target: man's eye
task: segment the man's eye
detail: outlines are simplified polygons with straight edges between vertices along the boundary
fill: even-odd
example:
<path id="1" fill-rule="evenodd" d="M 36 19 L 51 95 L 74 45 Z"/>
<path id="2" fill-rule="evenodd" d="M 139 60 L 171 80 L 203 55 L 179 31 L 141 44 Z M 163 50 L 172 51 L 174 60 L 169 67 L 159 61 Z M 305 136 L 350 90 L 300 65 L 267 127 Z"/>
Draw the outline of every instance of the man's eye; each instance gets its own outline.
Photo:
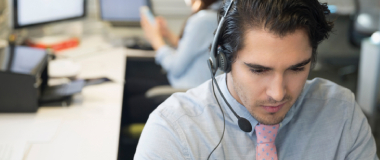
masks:
<path id="1" fill-rule="evenodd" d="M 250 69 L 251 72 L 257 74 L 262 74 L 266 72 L 268 70 L 260 69 Z"/>
<path id="2" fill-rule="evenodd" d="M 298 67 L 300 68 L 296 68 L 292 69 L 293 71 L 298 72 L 302 71 L 306 68 L 302 67 Z"/>

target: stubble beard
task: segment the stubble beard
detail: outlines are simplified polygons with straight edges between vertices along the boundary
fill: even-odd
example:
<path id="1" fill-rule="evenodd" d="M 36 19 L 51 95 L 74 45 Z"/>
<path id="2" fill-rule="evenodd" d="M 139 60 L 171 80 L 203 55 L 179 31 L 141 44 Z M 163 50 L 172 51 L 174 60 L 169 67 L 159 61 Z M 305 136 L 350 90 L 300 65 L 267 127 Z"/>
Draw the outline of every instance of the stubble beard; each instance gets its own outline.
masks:
<path id="1" fill-rule="evenodd" d="M 253 106 L 249 104 L 249 99 L 247 96 L 247 94 L 243 93 L 242 86 L 236 83 L 236 81 L 233 81 L 233 87 L 235 91 L 239 97 L 243 104 L 241 105 L 245 106 L 250 113 L 260 124 L 269 125 L 273 125 L 281 123 L 284 119 L 286 115 L 286 113 L 283 115 L 278 115 L 281 113 L 272 113 L 264 115 L 255 114 L 253 109 L 256 108 L 260 107 L 261 104 L 265 104 L 278 103 L 272 99 L 270 99 L 265 101 L 258 101 L 253 104 Z M 285 95 L 284 99 L 281 101 L 287 101 L 287 103 L 282 107 L 287 107 L 292 100 L 292 97 L 288 95 Z"/>

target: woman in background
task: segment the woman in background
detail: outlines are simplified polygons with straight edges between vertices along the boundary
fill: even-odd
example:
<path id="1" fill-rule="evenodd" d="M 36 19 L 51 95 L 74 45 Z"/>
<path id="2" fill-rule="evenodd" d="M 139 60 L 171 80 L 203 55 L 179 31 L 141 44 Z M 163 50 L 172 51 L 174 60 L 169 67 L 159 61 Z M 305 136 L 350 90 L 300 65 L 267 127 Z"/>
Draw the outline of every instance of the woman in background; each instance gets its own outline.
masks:
<path id="1" fill-rule="evenodd" d="M 217 11 L 222 3 L 217 0 L 188 0 L 187 4 L 191 5 L 192 10 L 192 14 L 186 21 L 182 32 L 180 36 L 175 35 L 167 27 L 165 19 L 160 17 L 156 18 L 155 24 L 150 24 L 146 16 L 142 15 L 141 25 L 145 33 L 146 37 L 156 51 L 155 60 L 157 64 L 160 64 L 167 74 L 167 78 L 171 86 L 175 88 L 189 89 L 197 86 L 211 78 L 210 72 L 207 68 L 207 61 L 209 57 L 209 47 L 213 40 L 213 36 L 217 26 Z M 164 85 L 151 79 L 135 79 L 128 81 L 128 98 L 127 100 L 128 110 L 124 110 L 125 114 L 129 114 L 127 122 L 134 123 L 145 123 L 150 113 L 156 108 L 158 104 L 152 100 L 145 98 L 145 93 L 148 89 L 158 85 Z M 165 39 L 171 44 L 168 45 L 164 42 Z"/>
<path id="2" fill-rule="evenodd" d="M 177 88 L 189 89 L 197 86 L 211 78 L 210 72 L 207 69 L 207 60 L 209 57 L 209 47 L 213 40 L 213 35 L 217 25 L 217 11 L 220 7 L 221 3 L 217 0 L 186 0 L 186 3 L 191 6 L 193 13 L 187 20 L 184 28 L 180 36 L 177 36 L 170 31 L 166 25 L 166 20 L 160 17 L 156 18 L 156 25 L 150 24 L 147 18 L 143 14 L 142 17 L 141 24 L 147 38 L 151 43 L 156 52 L 155 60 L 157 64 L 160 64 L 167 73 L 167 77 L 172 87 Z M 170 43 L 170 46 L 165 43 L 164 38 Z"/>

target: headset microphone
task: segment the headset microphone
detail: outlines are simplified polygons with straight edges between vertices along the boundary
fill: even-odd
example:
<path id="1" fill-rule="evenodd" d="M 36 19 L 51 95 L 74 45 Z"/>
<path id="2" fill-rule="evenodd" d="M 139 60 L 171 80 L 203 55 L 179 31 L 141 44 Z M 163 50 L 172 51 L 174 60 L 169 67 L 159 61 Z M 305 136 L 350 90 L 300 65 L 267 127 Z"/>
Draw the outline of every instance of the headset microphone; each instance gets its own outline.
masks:
<path id="1" fill-rule="evenodd" d="M 237 118 L 238 120 L 238 125 L 241 130 L 245 132 L 251 132 L 252 130 L 252 126 L 250 122 L 246 119 L 242 117 L 241 117 L 235 112 L 227 101 L 220 89 L 220 88 L 215 78 L 215 75 L 212 75 L 212 80 L 216 85 L 219 92 L 225 102 L 230 109 Z M 213 72 L 211 66 L 212 68 L 212 63 L 209 59 L 208 64 L 211 71 L 212 72 Z"/>
<path id="2" fill-rule="evenodd" d="M 214 152 L 221 142 L 224 136 L 225 128 L 225 120 L 224 113 L 215 94 L 214 87 L 214 81 L 215 83 L 217 88 L 224 101 L 227 105 L 228 107 L 238 119 L 238 125 L 241 130 L 245 132 L 251 132 L 252 130 L 252 126 L 250 122 L 246 119 L 237 115 L 237 114 L 230 105 L 227 101 L 220 89 L 218 84 L 215 78 L 215 75 L 218 69 L 218 68 L 227 73 L 231 70 L 231 65 L 224 53 L 218 49 L 218 40 L 220 35 L 221 29 L 225 20 L 225 18 L 234 2 L 234 0 L 231 0 L 231 2 L 228 7 L 223 17 L 220 19 L 219 24 L 215 33 L 214 39 L 212 44 L 210 56 L 209 60 L 207 62 L 208 65 L 211 73 L 212 83 L 212 87 L 214 95 L 215 98 L 218 104 L 223 115 L 224 125 L 223 132 L 221 138 L 219 142 L 209 155 L 208 160 L 213 152 Z"/>

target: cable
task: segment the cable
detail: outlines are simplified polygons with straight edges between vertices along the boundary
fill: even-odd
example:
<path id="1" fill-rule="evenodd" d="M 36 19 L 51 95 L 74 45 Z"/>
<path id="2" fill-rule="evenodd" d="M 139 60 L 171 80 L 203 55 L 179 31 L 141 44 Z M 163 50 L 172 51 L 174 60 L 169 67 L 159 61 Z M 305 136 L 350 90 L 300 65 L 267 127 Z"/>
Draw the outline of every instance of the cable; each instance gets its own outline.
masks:
<path id="1" fill-rule="evenodd" d="M 224 136 L 225 130 L 225 117 L 224 112 L 216 96 L 214 89 L 214 80 L 217 85 L 217 83 L 215 78 L 212 73 L 212 88 L 214 96 L 217 102 L 222 113 L 224 122 L 223 125 L 223 130 L 222 135 L 219 142 L 209 155 L 207 159 L 208 160 L 209 160 L 209 159 L 212 154 L 220 144 Z M 219 92 L 220 90 L 218 86 Z"/>
<path id="2" fill-rule="evenodd" d="M 213 80 L 215 80 L 215 83 L 219 92 L 220 94 L 221 92 L 221 95 L 224 101 L 233 113 L 239 120 L 240 116 L 238 115 L 237 114 L 232 108 L 222 93 L 222 92 L 218 84 L 215 79 L 215 76 L 213 76 Z"/>

